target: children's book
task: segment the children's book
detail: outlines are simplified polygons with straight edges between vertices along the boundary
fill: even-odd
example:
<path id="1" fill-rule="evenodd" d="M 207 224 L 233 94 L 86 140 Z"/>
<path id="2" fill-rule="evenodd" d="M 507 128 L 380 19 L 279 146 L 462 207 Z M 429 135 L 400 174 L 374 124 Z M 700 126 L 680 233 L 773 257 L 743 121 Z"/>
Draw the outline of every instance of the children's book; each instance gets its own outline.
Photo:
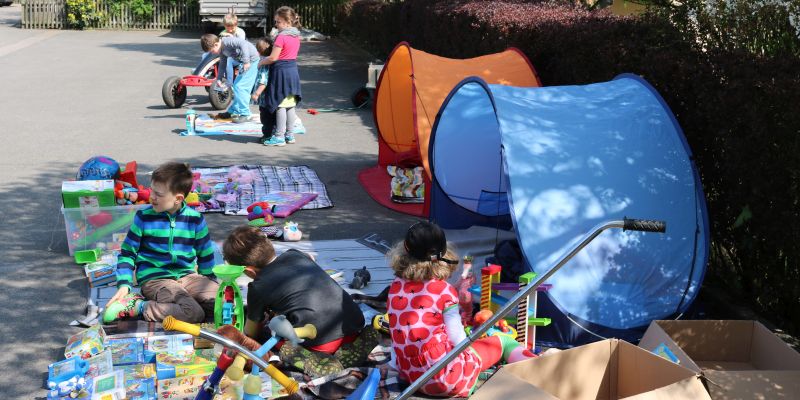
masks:
<path id="1" fill-rule="evenodd" d="M 87 360 L 88 364 L 88 369 L 86 374 L 86 378 L 94 378 L 100 375 L 108 374 L 113 371 L 113 364 L 112 355 L 110 350 L 106 350 L 92 357 Z"/>
<path id="2" fill-rule="evenodd" d="M 114 366 L 134 364 L 140 364 L 144 362 L 144 340 L 141 338 L 122 338 L 120 339 L 110 339 L 106 341 L 107 348 L 111 350 L 112 356 L 112 362 Z"/>

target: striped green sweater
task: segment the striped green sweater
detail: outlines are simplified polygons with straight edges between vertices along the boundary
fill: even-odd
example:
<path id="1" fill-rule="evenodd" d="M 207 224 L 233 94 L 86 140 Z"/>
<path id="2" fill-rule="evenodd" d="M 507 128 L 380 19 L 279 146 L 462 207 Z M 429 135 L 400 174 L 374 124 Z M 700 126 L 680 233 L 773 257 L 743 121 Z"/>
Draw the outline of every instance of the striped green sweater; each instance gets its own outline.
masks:
<path id="1" fill-rule="evenodd" d="M 164 212 L 158 213 L 150 207 L 137 211 L 132 225 L 122 246 L 118 260 L 116 278 L 118 287 L 131 286 L 133 282 L 133 271 L 136 270 L 136 280 L 139 285 L 153 279 L 178 279 L 196 271 L 202 275 L 211 276 L 214 263 L 214 252 L 206 223 L 202 215 L 184 204 L 181 209 L 174 215 Z"/>

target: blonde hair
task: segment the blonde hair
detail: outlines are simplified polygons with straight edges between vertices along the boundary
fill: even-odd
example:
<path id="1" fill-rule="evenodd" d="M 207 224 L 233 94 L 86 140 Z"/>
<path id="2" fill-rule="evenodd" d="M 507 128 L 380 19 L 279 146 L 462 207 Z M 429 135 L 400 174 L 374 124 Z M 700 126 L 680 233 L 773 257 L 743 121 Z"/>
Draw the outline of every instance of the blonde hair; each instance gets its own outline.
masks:
<path id="1" fill-rule="evenodd" d="M 223 18 L 223 25 L 226 26 L 236 26 L 238 23 L 238 18 L 235 14 L 229 13 L 230 14 L 226 14 Z"/>
<path id="2" fill-rule="evenodd" d="M 392 248 L 388 255 L 392 269 L 394 270 L 395 276 L 412 281 L 427 281 L 433 279 L 445 280 L 450 277 L 457 268 L 458 264 L 450 264 L 441 260 L 437 261 L 421 261 L 411 256 L 405 248 L 405 242 L 401 241 Z M 450 242 L 447 242 L 447 248 L 442 258 L 453 260 L 457 260 L 458 258 Z"/>
<path id="3" fill-rule="evenodd" d="M 275 12 L 275 16 L 282 18 L 289 22 L 292 27 L 299 28 L 301 27 L 300 18 L 293 8 L 286 6 L 280 6 Z"/>

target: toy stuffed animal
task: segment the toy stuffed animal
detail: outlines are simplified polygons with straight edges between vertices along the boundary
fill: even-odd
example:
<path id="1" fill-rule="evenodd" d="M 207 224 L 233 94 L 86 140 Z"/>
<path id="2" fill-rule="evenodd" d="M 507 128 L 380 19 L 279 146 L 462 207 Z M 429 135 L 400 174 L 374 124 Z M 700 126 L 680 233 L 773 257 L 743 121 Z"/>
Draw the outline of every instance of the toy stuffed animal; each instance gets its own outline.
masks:
<path id="1" fill-rule="evenodd" d="M 369 272 L 366 268 L 364 265 L 361 270 L 354 271 L 354 276 L 352 281 L 349 286 L 353 289 L 360 289 L 366 286 L 371 279 L 371 276 Z"/>
<path id="2" fill-rule="evenodd" d="M 274 222 L 274 218 L 272 214 L 272 208 L 268 202 L 256 202 L 247 207 L 249 225 L 259 227 L 272 225 Z"/>
<path id="3" fill-rule="evenodd" d="M 298 338 L 294 328 L 284 315 L 276 315 L 270 319 L 268 326 L 270 329 L 272 336 L 278 336 L 290 342 L 294 345 L 304 342 L 304 339 Z"/>
<path id="4" fill-rule="evenodd" d="M 302 237 L 302 233 L 299 229 L 297 223 L 289 221 L 284 224 L 284 228 L 283 241 L 299 241 Z"/>

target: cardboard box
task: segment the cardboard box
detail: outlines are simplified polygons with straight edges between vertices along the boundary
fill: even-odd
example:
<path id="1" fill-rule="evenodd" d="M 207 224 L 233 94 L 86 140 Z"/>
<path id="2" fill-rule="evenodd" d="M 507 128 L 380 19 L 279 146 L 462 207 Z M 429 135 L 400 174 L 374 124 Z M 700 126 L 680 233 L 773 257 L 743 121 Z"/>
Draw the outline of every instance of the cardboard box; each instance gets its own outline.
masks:
<path id="1" fill-rule="evenodd" d="M 553 354 L 508 365 L 502 368 L 483 385 L 471 398 L 477 400 L 502 400 L 533 399 L 538 400 L 567 399 L 572 400 L 595 399 L 686 399 L 697 400 L 710 398 L 695 372 L 666 360 L 631 344 L 614 338 L 602 341 Z"/>
<path id="2" fill-rule="evenodd" d="M 67 342 L 64 353 L 65 358 L 78 357 L 85 359 L 95 356 L 105 349 L 105 333 L 101 325 L 98 324 L 70 337 Z"/>
<path id="3" fill-rule="evenodd" d="M 192 375 L 168 379 L 157 378 L 157 388 L 158 398 L 164 400 L 168 399 L 173 400 L 193 400 L 209 374 L 202 374 L 198 375 Z"/>
<path id="4" fill-rule="evenodd" d="M 678 359 L 681 365 L 703 375 L 712 398 L 717 399 L 749 399 L 800 398 L 800 355 L 761 324 L 755 321 L 722 320 L 652 321 L 639 346 L 647 350 L 655 349 L 663 343 Z"/>
<path id="5" fill-rule="evenodd" d="M 114 194 L 114 180 L 88 180 L 86 181 L 62 181 L 62 199 L 64 208 L 90 208 L 111 207 L 116 205 Z"/>

